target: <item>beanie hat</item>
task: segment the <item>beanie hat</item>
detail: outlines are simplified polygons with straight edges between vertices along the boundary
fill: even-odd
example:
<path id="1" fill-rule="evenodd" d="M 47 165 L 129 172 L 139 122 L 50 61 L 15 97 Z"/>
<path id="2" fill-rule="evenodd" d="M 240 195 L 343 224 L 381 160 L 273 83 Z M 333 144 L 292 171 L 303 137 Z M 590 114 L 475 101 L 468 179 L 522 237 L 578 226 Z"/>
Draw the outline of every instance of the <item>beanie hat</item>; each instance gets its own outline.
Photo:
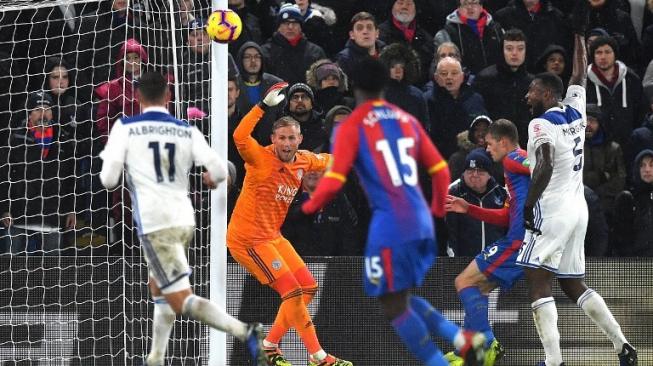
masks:
<path id="1" fill-rule="evenodd" d="M 284 22 L 289 22 L 293 21 L 297 22 L 301 24 L 303 23 L 303 17 L 300 8 L 295 4 L 291 4 L 287 3 L 282 5 L 278 12 L 276 20 L 277 20 L 277 26 Z"/>
<path id="2" fill-rule="evenodd" d="M 315 100 L 313 92 L 311 88 L 307 84 L 301 83 L 295 83 L 288 89 L 287 98 L 289 101 L 293 95 L 294 94 L 298 92 L 304 92 L 311 100 L 314 103 Z"/>
<path id="3" fill-rule="evenodd" d="M 592 117 L 596 119 L 600 122 L 601 122 L 603 117 L 603 113 L 600 107 L 596 104 L 591 103 L 586 105 L 586 114 L 588 117 Z"/>
<path id="4" fill-rule="evenodd" d="M 40 92 L 35 92 L 30 94 L 27 101 L 26 107 L 28 111 L 32 111 L 38 107 L 44 106 L 51 107 L 53 102 L 50 96 L 42 91 L 38 91 Z"/>
<path id="5" fill-rule="evenodd" d="M 464 165 L 465 170 L 470 169 L 480 169 L 488 171 L 492 165 L 492 161 L 490 157 L 486 151 L 482 148 L 476 148 L 469 153 L 466 157 L 465 162 L 465 167 Z"/>
<path id="6" fill-rule="evenodd" d="M 189 31 L 200 30 L 204 30 L 205 26 L 205 21 L 201 18 L 195 18 L 197 19 L 193 19 L 188 25 Z"/>
<path id="7" fill-rule="evenodd" d="M 476 144 L 477 142 L 474 133 L 480 122 L 481 123 L 487 123 L 488 126 L 493 123 L 489 116 L 484 115 L 480 115 L 476 117 L 475 117 L 473 121 L 472 121 L 468 130 L 468 140 L 473 143 Z"/>
<path id="8" fill-rule="evenodd" d="M 592 36 L 602 36 L 607 37 L 611 35 L 603 28 L 599 27 L 598 27 L 590 30 L 587 34 L 587 36 L 588 38 Z"/>
<path id="9" fill-rule="evenodd" d="M 339 81 L 341 78 L 340 71 L 338 66 L 334 63 L 325 63 L 321 65 L 316 69 L 316 76 L 318 83 L 325 79 L 329 76 L 335 76 Z"/>

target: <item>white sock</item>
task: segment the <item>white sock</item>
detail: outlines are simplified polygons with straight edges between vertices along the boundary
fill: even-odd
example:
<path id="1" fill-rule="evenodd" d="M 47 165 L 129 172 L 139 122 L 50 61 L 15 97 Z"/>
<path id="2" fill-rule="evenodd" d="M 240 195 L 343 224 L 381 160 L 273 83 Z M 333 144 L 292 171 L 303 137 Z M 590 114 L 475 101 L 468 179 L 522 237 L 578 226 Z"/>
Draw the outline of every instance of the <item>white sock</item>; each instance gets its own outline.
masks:
<path id="1" fill-rule="evenodd" d="M 320 361 L 324 360 L 327 356 L 327 353 L 323 350 L 321 350 L 311 355 L 312 358 L 316 361 Z"/>
<path id="2" fill-rule="evenodd" d="M 263 342 L 263 347 L 269 349 L 274 349 L 278 348 L 278 344 L 270 342 L 264 339 Z"/>
<path id="3" fill-rule="evenodd" d="M 458 331 L 458 332 L 454 338 L 453 344 L 455 348 L 455 349 L 460 350 L 464 345 L 465 347 L 466 341 L 462 331 Z"/>
<path id="4" fill-rule="evenodd" d="M 583 309 L 585 313 L 603 332 L 612 342 L 616 352 L 620 353 L 624 345 L 627 341 L 622 332 L 620 326 L 614 318 L 602 297 L 592 289 L 587 289 L 578 299 L 577 304 Z"/>
<path id="5" fill-rule="evenodd" d="M 206 324 L 215 329 L 220 330 L 232 335 L 245 343 L 247 335 L 247 324 L 229 315 L 226 311 L 216 304 L 204 298 L 194 295 L 190 295 L 185 300 L 182 308 L 184 314 Z"/>
<path id="6" fill-rule="evenodd" d="M 531 304 L 534 321 L 546 355 L 546 366 L 558 366 L 563 362 L 560 347 L 560 337 L 557 325 L 557 319 L 558 317 L 554 297 L 540 298 Z"/>
<path id="7" fill-rule="evenodd" d="M 164 364 L 164 359 L 170 334 L 173 327 L 176 316 L 176 314 L 167 302 L 165 298 L 163 296 L 159 297 L 153 297 L 154 305 L 152 335 L 152 343 L 150 351 L 147 357 L 147 362 L 148 366 L 158 366 Z"/>

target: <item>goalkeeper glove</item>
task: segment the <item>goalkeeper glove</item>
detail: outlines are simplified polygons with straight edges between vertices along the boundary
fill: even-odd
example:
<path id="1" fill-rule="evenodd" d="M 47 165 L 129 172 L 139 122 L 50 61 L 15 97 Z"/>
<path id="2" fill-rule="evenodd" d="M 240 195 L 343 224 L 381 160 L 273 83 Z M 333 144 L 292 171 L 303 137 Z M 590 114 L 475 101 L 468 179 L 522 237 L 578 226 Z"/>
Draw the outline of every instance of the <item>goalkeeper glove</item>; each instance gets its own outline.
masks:
<path id="1" fill-rule="evenodd" d="M 267 108 L 276 106 L 284 100 L 286 96 L 282 92 L 289 84 L 285 82 L 280 82 L 273 85 L 268 89 L 264 98 L 258 105 L 265 110 Z"/>

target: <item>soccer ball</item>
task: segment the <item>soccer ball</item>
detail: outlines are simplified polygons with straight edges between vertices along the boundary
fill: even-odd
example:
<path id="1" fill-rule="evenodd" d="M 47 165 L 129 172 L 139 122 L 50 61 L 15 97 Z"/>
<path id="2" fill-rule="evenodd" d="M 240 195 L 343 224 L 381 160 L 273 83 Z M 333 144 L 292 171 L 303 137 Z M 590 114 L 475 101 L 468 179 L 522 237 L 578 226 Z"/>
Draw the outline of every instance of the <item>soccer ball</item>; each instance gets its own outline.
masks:
<path id="1" fill-rule="evenodd" d="M 213 12 L 209 17 L 206 26 L 206 31 L 210 39 L 219 43 L 228 43 L 237 39 L 240 35 L 242 31 L 242 22 L 237 13 L 228 9 L 226 10 L 218 10 Z"/>

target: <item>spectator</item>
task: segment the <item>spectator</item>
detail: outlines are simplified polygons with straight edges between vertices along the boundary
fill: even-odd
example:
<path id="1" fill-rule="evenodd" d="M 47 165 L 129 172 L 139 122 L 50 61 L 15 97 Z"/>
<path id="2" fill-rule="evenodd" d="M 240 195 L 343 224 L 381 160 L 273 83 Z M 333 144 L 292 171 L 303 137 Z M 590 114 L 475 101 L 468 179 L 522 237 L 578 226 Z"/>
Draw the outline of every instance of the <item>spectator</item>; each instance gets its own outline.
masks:
<path id="1" fill-rule="evenodd" d="M 289 88 L 287 94 L 287 100 L 285 108 L 285 114 L 290 116 L 299 122 L 303 139 L 299 146 L 300 149 L 314 151 L 322 151 L 328 144 L 329 137 L 324 126 L 324 122 L 322 113 L 314 108 L 315 99 L 314 94 L 310 87 L 303 83 L 296 83 Z"/>
<path id="2" fill-rule="evenodd" d="M 626 156 L 627 168 L 628 170 L 630 168 L 629 163 L 634 161 L 634 157 L 642 151 L 646 149 L 650 149 L 653 150 L 653 96 L 649 98 L 650 102 L 649 103 L 650 109 L 640 127 L 635 129 L 631 134 L 629 142 L 626 146 L 624 151 Z"/>
<path id="3" fill-rule="evenodd" d="M 556 75 L 562 79 L 564 88 L 566 88 L 571 72 L 570 68 L 568 65 L 567 52 L 563 47 L 555 44 L 550 44 L 540 56 L 537 61 L 535 68 L 535 73 L 548 72 Z"/>
<path id="4" fill-rule="evenodd" d="M 379 30 L 375 18 L 370 13 L 364 12 L 359 12 L 352 17 L 351 22 L 351 28 L 347 42 L 344 49 L 339 52 L 336 57 L 337 62 L 346 74 L 350 76 L 355 63 L 366 57 L 378 57 L 385 44 L 379 40 Z"/>
<path id="5" fill-rule="evenodd" d="M 609 37 L 599 37 L 592 43 L 589 56 L 591 63 L 588 71 L 587 92 L 587 102 L 597 104 L 601 109 L 605 118 L 603 126 L 608 138 L 616 141 L 623 146 L 627 141 L 634 128 L 642 119 L 642 84 L 640 78 L 629 68 L 623 62 L 619 61 L 618 45 L 614 39 Z"/>
<path id="6" fill-rule="evenodd" d="M 501 58 L 500 49 L 503 32 L 501 27 L 483 7 L 480 0 L 460 0 L 458 9 L 447 16 L 445 27 L 436 33 L 434 40 L 436 47 L 445 42 L 454 42 L 459 49 L 462 56 L 462 64 L 468 68 L 472 74 L 477 74 L 483 69 L 498 62 Z"/>
<path id="7" fill-rule="evenodd" d="M 633 177 L 634 187 L 629 191 L 623 191 L 617 196 L 615 204 L 615 212 L 614 235 L 612 239 L 612 251 L 615 256 L 626 257 L 653 257 L 653 150 L 647 150 L 641 152 L 636 156 L 633 166 Z"/>
<path id="8" fill-rule="evenodd" d="M 321 150 L 320 152 L 330 152 L 330 147 L 334 133 L 335 128 L 343 121 L 352 113 L 352 109 L 348 106 L 342 105 L 337 105 L 328 110 L 325 116 L 325 128 L 330 139 L 329 144 L 326 149 Z"/>
<path id="9" fill-rule="evenodd" d="M 461 177 L 465 169 L 465 163 L 467 155 L 473 150 L 479 148 L 485 149 L 487 145 L 485 139 L 489 125 L 493 122 L 487 115 L 478 115 L 471 123 L 468 130 L 463 131 L 458 134 L 456 139 L 457 141 L 458 150 L 452 154 L 448 160 L 449 169 L 452 177 Z M 490 175 L 495 178 L 498 184 L 504 186 L 503 169 L 501 162 L 494 162 L 489 170 Z"/>
<path id="10" fill-rule="evenodd" d="M 228 114 L 228 159 L 234 166 L 236 179 L 231 183 L 239 189 L 241 188 L 245 174 L 244 162 L 237 149 L 233 137 L 234 131 L 244 115 L 238 106 L 237 101 L 241 92 L 239 87 L 238 78 L 234 75 L 229 75 L 228 82 L 227 100 Z"/>
<path id="11" fill-rule="evenodd" d="M 587 229 L 585 237 L 585 255 L 589 257 L 601 257 L 609 254 L 609 227 L 606 218 L 601 200 L 597 194 L 592 189 L 587 186 L 584 186 L 584 195 L 588 208 L 588 220 Z"/>
<path id="12" fill-rule="evenodd" d="M 614 48 L 615 52 L 619 52 L 622 61 L 628 66 L 637 68 L 639 65 L 639 40 L 636 33 L 629 13 L 623 10 L 619 9 L 619 0 L 588 0 L 591 7 L 589 18 L 589 30 L 597 27 L 601 27 L 605 29 L 611 37 L 615 39 L 618 46 Z"/>
<path id="13" fill-rule="evenodd" d="M 468 84 L 464 83 L 464 75 L 459 61 L 450 57 L 445 57 L 437 64 L 436 77 L 437 86 L 430 92 L 423 94 L 428 106 L 430 118 L 429 134 L 432 140 L 444 157 L 448 159 L 456 150 L 456 135 L 461 132 L 467 130 L 474 118 L 480 115 L 487 115 L 483 99 L 480 94 L 476 93 Z"/>
<path id="14" fill-rule="evenodd" d="M 510 120 L 517 126 L 520 140 L 520 146 L 525 147 L 528 137 L 528 125 L 531 116 L 524 97 L 534 76 L 527 72 L 525 63 L 527 42 L 523 31 L 512 29 L 505 33 L 502 44 L 503 56 L 496 64 L 488 67 L 478 74 L 474 85 L 482 96 L 488 109 L 490 117 L 494 119 L 504 118 Z"/>
<path id="15" fill-rule="evenodd" d="M 379 38 L 388 45 L 398 43 L 414 50 L 418 56 L 420 74 L 416 75 L 415 83 L 422 85 L 429 79 L 427 73 L 428 67 L 431 61 L 434 51 L 433 38 L 428 32 L 419 26 L 416 17 L 416 6 L 414 0 L 394 0 L 391 10 L 391 18 L 379 25 Z"/>
<path id="16" fill-rule="evenodd" d="M 4 226 L 8 228 L 11 246 L 4 251 L 14 254 L 31 253 L 35 251 L 42 251 L 46 254 L 56 254 L 68 244 L 64 241 L 63 234 L 67 234 L 75 228 L 74 197 L 75 178 L 74 161 L 74 144 L 60 142 L 60 126 L 52 122 L 52 98 L 42 91 L 30 94 L 24 113 L 19 113 L 10 137 L 8 154 L 1 157 L 0 174 L 3 178 L 0 182 L 0 209 Z"/>
<path id="17" fill-rule="evenodd" d="M 642 83 L 646 101 L 653 101 L 653 59 L 648 65 L 645 71 Z"/>
<path id="18" fill-rule="evenodd" d="M 229 222 L 238 197 L 240 193 L 240 187 L 237 186 L 235 182 L 239 179 L 241 179 L 237 174 L 235 165 L 231 161 L 227 160 L 227 168 L 228 172 L 227 185 L 227 223 Z"/>
<path id="19" fill-rule="evenodd" d="M 242 25 L 243 25 L 241 33 L 237 40 L 233 41 L 228 45 L 229 53 L 235 55 L 246 42 L 254 42 L 259 45 L 263 41 L 262 34 L 261 25 L 258 17 L 253 13 L 245 0 L 228 0 L 228 7 L 237 13 L 242 21 Z"/>
<path id="20" fill-rule="evenodd" d="M 419 3 L 421 10 L 418 14 L 418 18 L 422 26 L 426 29 L 429 34 L 434 34 L 445 26 L 446 16 L 456 9 L 459 4 L 459 0 L 426 0 Z"/>
<path id="21" fill-rule="evenodd" d="M 327 58 L 323 49 L 305 38 L 302 32 L 302 24 L 303 18 L 297 5 L 292 4 L 284 4 L 279 11 L 277 18 L 277 31 L 262 47 L 262 52 L 265 58 L 270 72 L 292 85 L 299 82 L 305 82 L 305 74 L 311 64 L 320 59 Z"/>
<path id="22" fill-rule="evenodd" d="M 653 0 L 646 0 L 646 5 L 644 11 L 642 29 L 641 35 L 642 43 L 642 50 L 641 57 L 642 65 L 645 66 L 649 64 L 653 59 Z"/>
<path id="23" fill-rule="evenodd" d="M 478 148 L 471 151 L 465 159 L 465 169 L 462 175 L 449 186 L 449 194 L 465 199 L 469 203 L 485 208 L 494 209 L 499 209 L 503 207 L 507 196 L 507 191 L 496 183 L 495 179 L 488 173 L 492 165 L 492 161 L 484 148 Z M 447 213 L 446 220 L 449 236 L 447 247 L 447 254 L 452 257 L 457 256 L 474 256 L 484 249 L 486 245 L 490 244 L 505 235 L 505 227 L 491 225 L 462 214 L 452 213 Z"/>
<path id="24" fill-rule="evenodd" d="M 299 8 L 303 18 L 303 31 L 307 38 L 321 47 L 329 57 L 337 53 L 343 44 L 338 42 L 339 38 L 335 36 L 335 31 L 334 27 L 337 21 L 337 17 L 335 11 L 329 7 L 317 4 L 310 0 L 293 0 Z"/>
<path id="25" fill-rule="evenodd" d="M 508 6 L 496 12 L 495 18 L 504 29 L 510 29 L 515 28 L 523 31 L 528 41 L 526 54 L 527 56 L 527 70 L 532 73 L 537 72 L 537 63 L 538 59 L 549 45 L 560 45 L 565 49 L 572 49 L 572 35 L 564 15 L 560 10 L 554 7 L 550 0 L 516 0 Z"/>
<path id="26" fill-rule="evenodd" d="M 323 172 L 307 172 L 302 179 L 302 190 L 294 199 L 290 207 L 287 217 L 281 230 L 284 237 L 291 241 L 296 251 L 302 256 L 357 256 L 363 254 L 363 242 L 358 240 L 358 217 L 344 192 L 338 193 L 332 202 L 327 205 L 315 215 L 307 216 L 299 213 L 302 204 L 309 199 L 315 190 Z"/>
<path id="27" fill-rule="evenodd" d="M 70 60 L 83 74 L 87 74 L 88 81 L 95 85 L 107 82 L 111 79 L 112 66 L 116 60 L 120 60 L 121 46 L 125 40 L 135 36 L 134 30 L 141 27 L 140 19 L 136 17 L 134 11 L 128 11 L 128 0 L 101 1 L 96 12 L 81 17 L 79 29 L 79 41 L 75 60 Z M 86 101 L 91 99 L 92 95 L 81 95 L 80 100 Z"/>
<path id="28" fill-rule="evenodd" d="M 417 53 L 412 49 L 400 43 L 394 43 L 384 48 L 380 56 L 380 60 L 389 71 L 390 79 L 384 91 L 385 100 L 398 106 L 418 119 L 424 126 L 428 126 L 429 117 L 426 102 L 420 89 L 412 85 L 420 76 L 420 62 Z"/>
<path id="29" fill-rule="evenodd" d="M 256 104 L 261 101 L 262 97 L 271 86 L 283 80 L 265 71 L 265 64 L 261 47 L 254 42 L 246 42 L 239 50 L 236 59 L 237 64 L 240 71 L 239 80 L 239 87 L 242 92 L 238 99 L 238 106 L 239 110 L 244 111 L 248 110 Z"/>
<path id="30" fill-rule="evenodd" d="M 187 46 L 182 57 L 183 63 L 180 77 L 182 81 L 181 85 L 184 93 L 181 99 L 186 108 L 182 109 L 187 112 L 186 118 L 196 124 L 206 137 L 210 134 L 210 104 L 209 100 L 210 94 L 210 83 L 211 71 L 210 54 L 211 42 L 209 37 L 205 30 L 205 24 L 204 20 L 200 18 L 196 18 L 189 23 L 188 28 L 188 34 L 186 42 Z M 194 108 L 199 109 L 199 115 L 194 115 L 188 108 Z"/>
<path id="31" fill-rule="evenodd" d="M 452 57 L 462 63 L 462 60 L 459 49 L 454 43 L 450 42 L 445 42 L 440 45 L 437 49 L 430 66 L 429 67 L 429 74 L 431 78 L 423 88 L 423 90 L 425 93 L 432 90 L 437 84 L 436 75 L 437 77 L 436 71 L 437 65 L 442 58 L 448 57 Z M 465 75 L 465 81 L 471 85 L 471 81 L 473 80 L 474 76 L 470 74 L 468 70 L 461 63 L 461 66 Z"/>
<path id="32" fill-rule="evenodd" d="M 337 64 L 327 59 L 323 59 L 315 62 L 309 69 L 306 74 L 307 83 L 315 92 L 316 108 L 324 112 L 329 111 L 334 105 L 344 105 L 354 108 L 354 99 L 350 97 L 345 96 L 349 89 L 348 84 L 348 77 Z"/>
<path id="33" fill-rule="evenodd" d="M 603 210 L 608 218 L 612 218 L 613 206 L 616 195 L 624 189 L 626 174 L 622 150 L 619 144 L 607 138 L 602 126 L 603 120 L 603 115 L 600 108 L 594 104 L 588 104 L 586 109 L 587 119 L 585 134 L 584 159 L 583 166 L 583 180 L 584 184 L 595 192 L 600 198 Z"/>

